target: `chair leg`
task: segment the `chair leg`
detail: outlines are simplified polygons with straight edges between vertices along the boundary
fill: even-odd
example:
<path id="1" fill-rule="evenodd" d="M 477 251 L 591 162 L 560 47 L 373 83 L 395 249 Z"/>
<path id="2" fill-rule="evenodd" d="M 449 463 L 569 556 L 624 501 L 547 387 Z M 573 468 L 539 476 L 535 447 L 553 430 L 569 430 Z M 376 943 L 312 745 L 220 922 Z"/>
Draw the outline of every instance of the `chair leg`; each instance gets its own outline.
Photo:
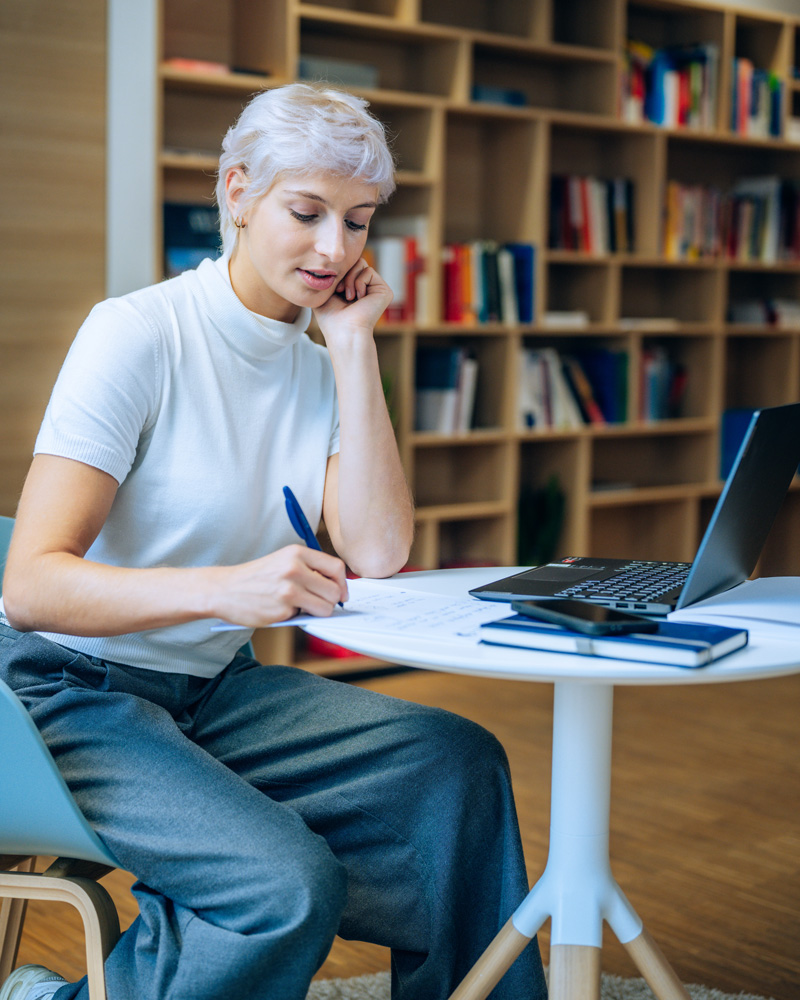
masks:
<path id="1" fill-rule="evenodd" d="M 106 1000 L 104 961 L 119 936 L 119 923 L 116 909 L 111 898 L 103 887 L 87 878 L 61 878 L 29 873 L 0 872 L 0 896 L 13 897 L 17 900 L 35 899 L 65 902 L 76 908 L 81 916 L 85 932 L 87 972 L 90 1000 Z"/>
<path id="2" fill-rule="evenodd" d="M 0 983 L 4 982 L 9 976 L 15 965 L 19 947 L 27 904 L 27 899 L 9 898 L 3 898 L 0 904 Z M 15 867 L 18 872 L 32 872 L 35 864 L 35 857 L 31 857 L 21 860 Z"/>

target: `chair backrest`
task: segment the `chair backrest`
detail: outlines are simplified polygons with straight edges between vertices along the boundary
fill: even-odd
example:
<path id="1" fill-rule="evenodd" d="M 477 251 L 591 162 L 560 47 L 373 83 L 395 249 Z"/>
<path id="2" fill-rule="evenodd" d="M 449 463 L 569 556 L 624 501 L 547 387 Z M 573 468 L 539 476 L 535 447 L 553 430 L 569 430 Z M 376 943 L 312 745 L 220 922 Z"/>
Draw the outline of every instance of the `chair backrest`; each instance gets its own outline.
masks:
<path id="1" fill-rule="evenodd" d="M 23 705 L 6 683 L 0 680 L 0 839 L 0 854 L 55 855 L 81 859 L 119 867 L 119 863 L 104 846 L 80 812 L 45 743 Z M 3 566 L 13 523 L 12 518 L 0 517 L 0 572 Z"/>

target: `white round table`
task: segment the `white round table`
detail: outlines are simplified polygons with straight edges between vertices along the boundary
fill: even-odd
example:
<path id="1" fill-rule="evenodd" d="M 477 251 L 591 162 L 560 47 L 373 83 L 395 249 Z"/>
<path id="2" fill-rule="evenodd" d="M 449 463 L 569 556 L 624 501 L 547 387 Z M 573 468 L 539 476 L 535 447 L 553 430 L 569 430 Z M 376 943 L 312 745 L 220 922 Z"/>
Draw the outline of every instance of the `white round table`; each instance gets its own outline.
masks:
<path id="1" fill-rule="evenodd" d="M 554 683 L 553 741 L 549 854 L 544 873 L 449 1000 L 483 1000 L 548 918 L 551 922 L 550 969 L 550 1000 L 599 1000 L 602 924 L 605 919 L 640 970 L 658 1000 L 691 1000 L 612 875 L 609 857 L 609 836 L 613 687 L 619 684 L 690 684 L 731 682 L 800 672 L 800 647 L 794 642 L 760 640 L 704 668 L 689 669 L 579 655 L 481 645 L 448 637 L 446 642 L 370 631 L 347 635 L 347 648 L 393 663 L 434 670 L 499 678 Z M 383 583 L 402 588 L 464 598 L 473 587 L 516 572 L 513 567 L 403 573 Z M 312 634 L 334 642 L 344 641 L 321 620 L 303 628 Z M 507 604 L 497 603 L 498 618 L 508 611 Z"/>

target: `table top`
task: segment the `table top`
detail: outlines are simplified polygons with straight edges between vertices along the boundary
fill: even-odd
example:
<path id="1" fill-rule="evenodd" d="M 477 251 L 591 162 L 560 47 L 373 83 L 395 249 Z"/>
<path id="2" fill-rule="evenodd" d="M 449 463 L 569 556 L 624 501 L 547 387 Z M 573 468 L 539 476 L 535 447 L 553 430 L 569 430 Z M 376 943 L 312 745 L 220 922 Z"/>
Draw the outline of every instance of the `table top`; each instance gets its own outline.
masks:
<path id="1" fill-rule="evenodd" d="M 704 667 L 693 669 L 567 653 L 532 650 L 476 644 L 473 640 L 449 637 L 444 641 L 374 632 L 347 634 L 346 648 L 392 663 L 447 672 L 499 678 L 548 682 L 567 681 L 622 684 L 679 684 L 727 682 L 765 678 L 800 672 L 800 644 L 783 640 L 752 639 L 747 647 Z M 403 573 L 382 582 L 403 589 L 418 590 L 446 596 L 466 597 L 471 588 L 519 571 L 524 567 L 482 567 L 475 568 Z M 326 628 L 326 619 L 303 626 L 305 631 L 332 642 L 343 644 L 342 634 Z M 507 604 L 497 602 L 498 618 L 511 611 Z"/>

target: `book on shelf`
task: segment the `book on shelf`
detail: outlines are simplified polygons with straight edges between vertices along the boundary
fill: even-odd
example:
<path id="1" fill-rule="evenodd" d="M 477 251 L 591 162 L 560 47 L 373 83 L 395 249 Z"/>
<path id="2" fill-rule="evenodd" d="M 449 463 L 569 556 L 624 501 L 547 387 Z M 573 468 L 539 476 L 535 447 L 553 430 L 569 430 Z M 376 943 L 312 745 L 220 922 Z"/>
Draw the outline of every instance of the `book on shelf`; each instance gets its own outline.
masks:
<path id="1" fill-rule="evenodd" d="M 628 39 L 625 46 L 623 72 L 621 76 L 620 113 L 623 120 L 632 124 L 641 124 L 646 121 L 667 127 L 709 131 L 715 128 L 719 66 L 719 47 L 713 43 L 653 47 L 639 40 Z"/>
<path id="2" fill-rule="evenodd" d="M 447 243 L 442 249 L 443 317 L 445 321 L 466 324 L 501 323 L 511 325 L 532 323 L 535 315 L 536 263 L 536 247 L 532 244 L 519 242 L 504 244 L 489 240 L 476 240 L 465 243 Z"/>
<path id="3" fill-rule="evenodd" d="M 419 345 L 416 354 L 415 399 L 415 430 L 443 434 L 466 433 L 472 426 L 479 365 L 478 360 L 464 347 L 447 347 Z"/>
<path id="4" fill-rule="evenodd" d="M 425 322 L 428 310 L 426 259 L 427 249 L 427 220 L 422 216 L 396 217 L 389 216 L 380 220 L 372 230 L 365 249 L 365 257 L 387 283 L 393 292 L 393 300 L 378 322 Z"/>
<path id="5" fill-rule="evenodd" d="M 610 424 L 623 423 L 628 419 L 629 396 L 628 383 L 630 357 L 626 350 L 599 347 L 575 350 L 572 353 L 584 371 L 591 386 L 592 392 L 606 422 Z"/>
<path id="6" fill-rule="evenodd" d="M 685 365 L 671 358 L 666 348 L 661 345 L 644 346 L 641 353 L 640 368 L 639 420 L 650 422 L 667 419 L 674 419 L 680 416 L 688 380 L 688 371 Z"/>
<path id="7" fill-rule="evenodd" d="M 739 57 L 734 59 L 731 76 L 731 112 L 730 127 L 732 132 L 744 136 L 761 138 L 781 136 L 781 132 L 784 85 L 779 76 L 772 72 L 757 68 L 749 58 Z"/>
<path id="8" fill-rule="evenodd" d="M 634 224 L 634 186 L 632 180 L 625 178 L 607 179 L 589 176 L 554 174 L 550 179 L 549 248 L 597 254 L 634 251 L 635 247 Z"/>
<path id="9" fill-rule="evenodd" d="M 208 204 L 165 202 L 163 208 L 164 242 L 164 258 L 165 276 L 174 277 L 186 270 L 197 267 L 205 258 L 217 258 L 221 251 L 219 228 L 219 216 L 216 208 Z"/>
<path id="10" fill-rule="evenodd" d="M 725 626 L 666 621 L 659 622 L 657 631 L 650 633 L 630 633 L 622 635 L 590 636 L 533 620 L 522 615 L 514 615 L 480 626 L 481 641 L 490 644 L 537 650 L 552 651 L 692 668 L 702 667 L 748 645 L 748 633 L 746 629 Z"/>

